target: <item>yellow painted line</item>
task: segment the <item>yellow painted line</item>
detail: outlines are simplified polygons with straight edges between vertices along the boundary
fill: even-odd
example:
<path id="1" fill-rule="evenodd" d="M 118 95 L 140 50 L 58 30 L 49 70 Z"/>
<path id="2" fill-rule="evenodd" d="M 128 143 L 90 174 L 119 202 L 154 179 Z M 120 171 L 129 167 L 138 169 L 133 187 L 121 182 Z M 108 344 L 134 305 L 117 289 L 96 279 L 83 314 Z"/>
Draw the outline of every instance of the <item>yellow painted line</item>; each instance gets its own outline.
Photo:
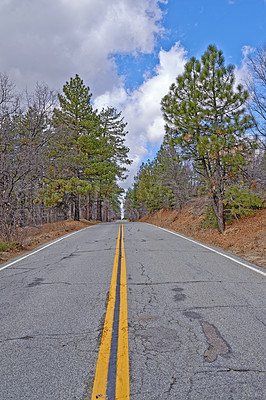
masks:
<path id="1" fill-rule="evenodd" d="M 121 270 L 120 298 L 119 330 L 118 342 L 117 363 L 116 391 L 116 400 L 128 400 L 130 397 L 129 374 L 129 362 L 128 339 L 128 326 L 127 303 L 127 291 L 126 270 L 126 266 L 124 246 L 123 235 L 123 225 L 121 229 L 122 239 Z"/>
<path id="2" fill-rule="evenodd" d="M 123 237 L 123 226 L 121 222 L 119 229 L 119 233 L 117 241 L 115 258 L 110 289 L 109 298 L 106 315 L 102 338 L 98 359 L 92 395 L 91 399 L 107 400 L 108 371 L 112 341 L 112 332 L 114 320 L 114 313 L 116 301 L 116 290 L 119 261 L 119 252 L 120 254 L 121 265 L 120 284 L 120 296 L 119 319 L 117 346 L 116 371 L 115 388 L 115 399 L 108 399 L 111 400 L 129 400 L 130 396 L 129 373 L 128 331 L 127 298 L 126 265 Z M 121 250 L 120 247 L 120 237 L 121 239 Z"/>
<path id="3" fill-rule="evenodd" d="M 120 227 L 117 241 L 115 257 L 112 276 L 109 294 L 109 298 L 104 326 L 100 348 L 98 358 L 93 389 L 92 394 L 92 400 L 98 399 L 103 400 L 107 399 L 106 397 L 107 383 L 109 362 L 112 336 L 113 320 L 115 304 L 116 292 L 116 286 L 118 265 L 119 255 L 119 246 L 121 231 Z"/>

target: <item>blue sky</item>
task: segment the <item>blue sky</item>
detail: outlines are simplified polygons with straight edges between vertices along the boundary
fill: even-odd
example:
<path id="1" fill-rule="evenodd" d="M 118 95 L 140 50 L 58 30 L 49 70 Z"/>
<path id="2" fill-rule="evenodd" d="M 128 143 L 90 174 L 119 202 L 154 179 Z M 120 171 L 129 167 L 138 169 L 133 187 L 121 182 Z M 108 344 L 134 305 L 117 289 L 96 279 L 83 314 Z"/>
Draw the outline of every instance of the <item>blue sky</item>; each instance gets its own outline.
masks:
<path id="1" fill-rule="evenodd" d="M 263 46 L 266 41 L 266 0 L 168 0 L 167 4 L 159 4 L 164 14 L 162 21 L 162 25 L 165 31 L 161 37 L 157 37 L 157 42 L 153 54 L 123 55 L 116 55 L 115 58 L 117 65 L 119 75 L 124 75 L 126 86 L 131 89 L 135 88 L 141 84 L 143 80 L 143 76 L 148 73 L 152 74 L 152 71 L 158 62 L 158 52 L 162 48 L 168 51 L 175 42 L 180 41 L 188 53 L 188 57 L 195 56 L 199 58 L 207 48 L 209 44 L 215 44 L 223 51 L 226 58 L 226 62 L 239 65 L 243 57 L 242 50 L 243 46 L 249 46 L 254 48 Z"/>
<path id="2" fill-rule="evenodd" d="M 226 64 L 231 63 L 236 66 L 236 77 L 239 82 L 247 77 L 247 54 L 252 48 L 261 47 L 266 43 L 266 0 L 37 0 L 0 0 L 0 72 L 8 75 L 20 91 L 24 89 L 33 90 L 37 82 L 44 82 L 52 89 L 61 90 L 65 82 L 77 73 L 91 89 L 94 106 L 99 109 L 106 106 L 113 106 L 124 115 L 128 130 L 127 143 L 133 163 L 130 168 L 128 180 L 122 185 L 126 188 L 131 184 L 141 162 L 154 157 L 163 140 L 164 132 L 164 124 L 159 103 L 177 76 L 183 72 L 185 63 L 193 56 L 200 57 L 210 44 L 215 44 L 224 52 Z"/>
<path id="3" fill-rule="evenodd" d="M 226 57 L 231 58 L 232 63 L 239 63 L 241 59 L 241 49 L 244 45 L 255 46 L 253 47 L 261 46 L 266 39 L 266 2 L 263 0 L 223 0 L 177 0 L 179 1 L 169 0 L 167 7 L 167 13 L 165 17 L 165 25 L 171 32 L 171 40 L 175 40 L 180 36 L 183 46 L 189 50 L 189 56 L 195 55 L 199 57 L 210 43 L 214 43 L 224 51 Z"/>

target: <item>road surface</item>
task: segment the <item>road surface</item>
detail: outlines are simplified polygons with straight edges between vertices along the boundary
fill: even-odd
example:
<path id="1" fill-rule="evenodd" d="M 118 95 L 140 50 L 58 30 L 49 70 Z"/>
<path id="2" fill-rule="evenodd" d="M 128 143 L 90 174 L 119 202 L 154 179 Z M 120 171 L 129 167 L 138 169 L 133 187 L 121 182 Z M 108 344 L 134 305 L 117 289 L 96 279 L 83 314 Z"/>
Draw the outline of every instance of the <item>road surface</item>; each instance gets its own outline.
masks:
<path id="1" fill-rule="evenodd" d="M 148 224 L 123 222 L 123 229 L 116 223 L 95 225 L 43 246 L 36 251 L 0 266 L 0 400 L 41 400 L 103 399 L 127 398 L 127 381 L 131 400 L 189 399 L 193 400 L 226 399 L 266 399 L 266 271 L 251 263 L 214 248 L 209 248 Z"/>

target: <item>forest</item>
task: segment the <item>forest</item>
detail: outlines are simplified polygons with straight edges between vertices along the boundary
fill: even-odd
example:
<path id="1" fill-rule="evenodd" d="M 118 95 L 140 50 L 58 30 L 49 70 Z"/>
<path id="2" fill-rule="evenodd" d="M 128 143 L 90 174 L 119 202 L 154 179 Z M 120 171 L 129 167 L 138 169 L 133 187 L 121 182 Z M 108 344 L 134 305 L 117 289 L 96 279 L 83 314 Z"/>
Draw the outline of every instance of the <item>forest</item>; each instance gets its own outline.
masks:
<path id="1" fill-rule="evenodd" d="M 123 191 L 116 182 L 125 179 L 127 167 L 131 162 L 128 157 L 129 149 L 125 146 L 126 124 L 120 112 L 111 107 L 99 111 L 94 109 L 91 103 L 92 94 L 89 87 L 86 87 L 81 78 L 77 75 L 64 85 L 61 94 L 51 90 L 44 84 L 37 84 L 34 93 L 17 93 L 15 86 L 6 74 L 0 73 L 0 229 L 2 242 L 11 242 L 16 240 L 19 229 L 25 226 L 42 224 L 72 218 L 77 221 L 81 218 L 107 221 L 120 218 L 120 196 Z"/>
<path id="2" fill-rule="evenodd" d="M 165 133 L 163 142 L 154 159 L 141 164 L 133 185 L 127 192 L 125 200 L 125 216 L 133 221 L 161 209 L 181 209 L 188 200 L 198 196 L 207 196 L 208 200 L 205 221 L 207 226 L 216 227 L 221 234 L 224 230 L 227 223 L 244 216 L 252 214 L 254 210 L 263 208 L 265 197 L 265 148 L 266 126 L 266 47 L 257 49 L 249 58 L 250 79 L 242 84 L 236 83 L 235 72 L 233 65 L 226 66 L 223 54 L 215 45 L 210 45 L 199 60 L 193 56 L 187 63 L 183 74 L 176 78 L 176 82 L 172 84 L 167 95 L 161 100 L 161 108 L 165 123 Z"/>

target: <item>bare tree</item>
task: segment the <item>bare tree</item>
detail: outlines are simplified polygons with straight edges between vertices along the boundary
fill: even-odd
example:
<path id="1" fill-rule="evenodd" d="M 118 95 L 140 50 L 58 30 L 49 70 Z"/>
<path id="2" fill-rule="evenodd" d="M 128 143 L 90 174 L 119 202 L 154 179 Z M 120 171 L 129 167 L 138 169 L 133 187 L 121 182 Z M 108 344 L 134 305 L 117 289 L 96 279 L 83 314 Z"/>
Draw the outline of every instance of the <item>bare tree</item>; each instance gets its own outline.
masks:
<path id="1" fill-rule="evenodd" d="M 51 127 L 51 123 L 52 111 L 55 105 L 56 95 L 53 91 L 50 91 L 46 85 L 37 85 L 35 91 L 31 96 L 26 92 L 24 108 L 22 105 L 22 99 L 16 93 L 14 84 L 10 81 L 6 75 L 0 74 L 0 178 L 0 227 L 3 240 L 13 240 L 18 227 L 27 223 L 35 223 L 36 212 L 39 206 L 34 206 L 34 200 L 40 187 L 42 178 L 45 170 L 49 167 L 49 160 L 47 156 L 47 148 L 52 145 L 51 143 L 54 133 Z"/>
<path id="2" fill-rule="evenodd" d="M 15 84 L 12 82 L 6 74 L 0 72 L 0 117 L 2 122 L 3 117 L 8 116 L 14 114 L 17 110 L 19 106 L 20 102 L 20 97 L 16 92 Z"/>
<path id="3" fill-rule="evenodd" d="M 250 92 L 252 93 L 252 101 L 250 105 L 250 110 L 256 122 L 256 127 L 257 135 L 262 145 L 265 150 L 266 126 L 266 43 L 263 48 L 257 48 L 254 53 L 249 54 L 249 63 L 248 63 L 252 76 L 252 81 L 248 84 Z"/>

